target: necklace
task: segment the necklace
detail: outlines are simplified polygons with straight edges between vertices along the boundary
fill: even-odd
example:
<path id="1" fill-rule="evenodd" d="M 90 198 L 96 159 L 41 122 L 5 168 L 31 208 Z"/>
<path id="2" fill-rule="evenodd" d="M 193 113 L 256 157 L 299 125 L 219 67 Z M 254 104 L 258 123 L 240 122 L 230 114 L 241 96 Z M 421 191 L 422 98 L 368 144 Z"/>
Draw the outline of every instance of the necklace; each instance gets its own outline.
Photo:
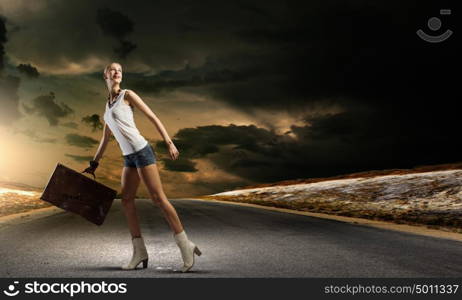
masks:
<path id="1" fill-rule="evenodd" d="M 108 99 L 108 103 L 110 109 L 113 105 L 114 105 L 115 101 L 111 101 L 111 95 L 109 92 L 108 98 L 107 96 Z M 116 94 L 114 98 L 115 99 L 117 99 L 120 94 L 120 92 L 123 90 L 119 89 Z"/>

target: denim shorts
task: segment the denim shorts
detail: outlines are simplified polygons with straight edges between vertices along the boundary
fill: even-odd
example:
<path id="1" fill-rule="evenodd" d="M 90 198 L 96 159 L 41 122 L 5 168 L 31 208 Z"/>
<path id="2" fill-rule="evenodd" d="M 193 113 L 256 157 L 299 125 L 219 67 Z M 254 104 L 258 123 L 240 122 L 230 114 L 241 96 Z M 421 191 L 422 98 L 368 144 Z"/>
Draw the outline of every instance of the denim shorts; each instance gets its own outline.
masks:
<path id="1" fill-rule="evenodd" d="M 136 152 L 126 155 L 123 156 L 124 160 L 124 167 L 140 168 L 151 164 L 155 164 L 156 162 L 156 157 L 154 152 L 152 146 L 148 143 L 144 148 Z"/>

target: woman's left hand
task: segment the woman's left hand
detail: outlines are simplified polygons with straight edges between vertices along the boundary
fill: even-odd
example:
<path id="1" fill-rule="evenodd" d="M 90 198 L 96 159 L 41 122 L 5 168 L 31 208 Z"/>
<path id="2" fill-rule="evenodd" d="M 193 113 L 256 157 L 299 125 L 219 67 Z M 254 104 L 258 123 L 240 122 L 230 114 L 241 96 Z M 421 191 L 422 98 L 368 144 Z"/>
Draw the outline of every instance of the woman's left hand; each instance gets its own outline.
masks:
<path id="1" fill-rule="evenodd" d="M 172 160 L 174 160 L 178 159 L 179 153 L 179 152 L 176 147 L 173 143 L 170 143 L 168 148 L 170 156 L 171 156 Z"/>

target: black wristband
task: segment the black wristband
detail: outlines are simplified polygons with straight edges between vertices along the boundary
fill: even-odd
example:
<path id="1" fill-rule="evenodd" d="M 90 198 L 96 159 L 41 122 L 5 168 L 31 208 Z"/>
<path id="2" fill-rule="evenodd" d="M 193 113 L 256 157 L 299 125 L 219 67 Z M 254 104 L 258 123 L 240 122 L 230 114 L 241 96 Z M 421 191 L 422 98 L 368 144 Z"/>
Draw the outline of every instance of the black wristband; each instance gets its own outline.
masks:
<path id="1" fill-rule="evenodd" d="M 92 168 L 96 168 L 100 165 L 99 164 L 97 161 L 93 160 L 90 161 L 90 165 Z"/>

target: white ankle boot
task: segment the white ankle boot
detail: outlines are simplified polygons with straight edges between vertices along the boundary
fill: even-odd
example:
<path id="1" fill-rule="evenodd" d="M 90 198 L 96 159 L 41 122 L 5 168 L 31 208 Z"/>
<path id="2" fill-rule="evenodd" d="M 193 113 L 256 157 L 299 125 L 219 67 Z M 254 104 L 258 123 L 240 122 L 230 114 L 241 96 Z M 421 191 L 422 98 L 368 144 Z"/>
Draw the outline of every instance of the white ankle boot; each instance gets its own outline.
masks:
<path id="1" fill-rule="evenodd" d="M 201 255 L 201 252 L 195 244 L 188 239 L 186 234 L 184 230 L 180 233 L 176 234 L 174 234 L 174 237 L 175 241 L 180 249 L 182 258 L 184 263 L 184 265 L 182 269 L 182 272 L 186 272 L 191 269 L 194 264 L 194 254 Z"/>
<path id="2" fill-rule="evenodd" d="M 148 262 L 148 255 L 143 238 L 141 237 L 137 237 L 132 239 L 133 249 L 133 254 L 130 262 L 126 265 L 122 266 L 122 269 L 127 270 L 137 269 L 136 268 L 140 262 L 143 262 L 143 268 L 147 268 Z"/>

